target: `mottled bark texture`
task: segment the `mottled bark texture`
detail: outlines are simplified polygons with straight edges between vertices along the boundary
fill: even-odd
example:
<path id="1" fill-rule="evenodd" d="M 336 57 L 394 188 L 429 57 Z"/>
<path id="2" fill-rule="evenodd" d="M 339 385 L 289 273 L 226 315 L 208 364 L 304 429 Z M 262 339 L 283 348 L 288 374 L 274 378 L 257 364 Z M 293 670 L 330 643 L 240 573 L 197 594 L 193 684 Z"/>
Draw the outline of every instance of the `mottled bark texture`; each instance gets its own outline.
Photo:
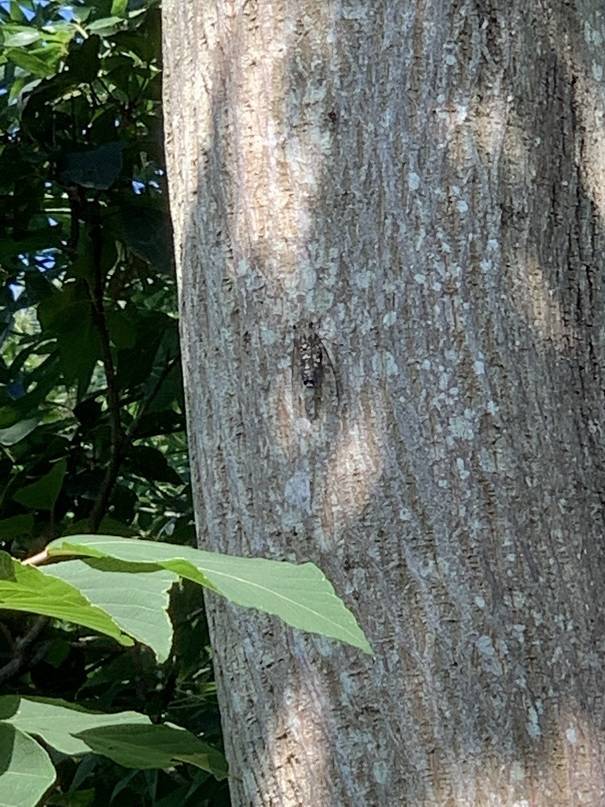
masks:
<path id="1" fill-rule="evenodd" d="M 389 807 L 396 805 L 596 806 L 605 804 L 603 663 L 605 578 L 603 421 L 605 197 L 605 8 L 599 0 L 165 0 L 166 141 L 179 273 L 191 454 L 200 544 L 220 551 L 317 562 L 358 617 L 376 651 L 375 660 L 329 641 L 297 634 L 267 617 L 210 600 L 212 631 L 234 806 Z M 340 378 L 340 400 L 328 368 L 316 419 L 307 418 L 299 370 L 292 371 L 293 328 L 314 321 Z"/>

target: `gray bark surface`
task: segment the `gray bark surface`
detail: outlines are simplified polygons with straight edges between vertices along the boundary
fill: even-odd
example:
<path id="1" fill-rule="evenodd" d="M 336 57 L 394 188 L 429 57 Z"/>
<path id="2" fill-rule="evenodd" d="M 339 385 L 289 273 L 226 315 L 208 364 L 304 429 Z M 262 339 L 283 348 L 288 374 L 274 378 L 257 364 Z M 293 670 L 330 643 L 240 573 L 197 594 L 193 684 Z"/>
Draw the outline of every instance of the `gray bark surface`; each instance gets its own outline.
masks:
<path id="1" fill-rule="evenodd" d="M 376 652 L 375 660 L 332 642 L 296 633 L 267 617 L 210 599 L 210 616 L 233 799 L 235 807 L 392 807 L 396 805 L 539 807 L 605 804 L 603 664 L 604 658 L 604 422 L 605 13 L 602 0 L 272 0 L 207 0 L 195 4 L 164 0 L 166 145 L 179 277 L 192 470 L 200 544 L 217 551 L 317 563 L 358 618 Z M 309 419 L 293 347 L 296 331 L 312 320 L 335 366 L 326 368 L 316 419 Z"/>

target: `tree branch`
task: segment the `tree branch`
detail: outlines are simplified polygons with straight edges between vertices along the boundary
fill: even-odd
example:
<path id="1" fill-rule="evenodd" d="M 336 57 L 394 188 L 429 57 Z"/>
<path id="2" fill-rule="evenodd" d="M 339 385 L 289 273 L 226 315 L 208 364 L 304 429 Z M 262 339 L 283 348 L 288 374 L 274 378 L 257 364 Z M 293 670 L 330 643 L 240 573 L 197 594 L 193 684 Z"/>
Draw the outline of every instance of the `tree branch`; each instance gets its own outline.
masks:
<path id="1" fill-rule="evenodd" d="M 31 646 L 36 640 L 42 631 L 48 621 L 46 617 L 38 617 L 25 635 L 15 642 L 15 653 L 13 658 L 5 665 L 0 670 L 0 686 L 20 672 L 30 661 L 30 655 L 29 651 Z M 40 655 L 44 652 L 46 648 L 39 648 L 35 655 Z"/>
<path id="2" fill-rule="evenodd" d="M 101 350 L 101 360 L 104 368 L 107 389 L 106 400 L 110 423 L 110 454 L 108 464 L 89 518 L 89 528 L 92 533 L 96 533 L 105 514 L 118 477 L 121 464 L 128 445 L 133 438 L 143 416 L 158 393 L 167 376 L 178 361 L 178 357 L 169 360 L 159 375 L 156 382 L 127 431 L 123 430 L 120 413 L 121 405 L 110 341 L 110 336 L 105 313 L 104 302 L 105 281 L 101 265 L 102 235 L 97 204 L 91 231 L 91 236 L 93 243 L 94 283 L 88 285 L 95 326 L 99 335 Z"/>
<path id="3" fill-rule="evenodd" d="M 110 457 L 100 489 L 89 518 L 90 532 L 96 532 L 104 515 L 119 472 L 122 456 L 124 438 L 120 415 L 120 401 L 110 341 L 110 336 L 103 303 L 105 283 L 101 264 L 102 238 L 98 204 L 97 202 L 91 233 L 93 245 L 94 283 L 88 283 L 94 323 L 99 336 L 101 351 L 101 359 L 105 373 L 107 390 L 106 399 L 110 425 Z"/>

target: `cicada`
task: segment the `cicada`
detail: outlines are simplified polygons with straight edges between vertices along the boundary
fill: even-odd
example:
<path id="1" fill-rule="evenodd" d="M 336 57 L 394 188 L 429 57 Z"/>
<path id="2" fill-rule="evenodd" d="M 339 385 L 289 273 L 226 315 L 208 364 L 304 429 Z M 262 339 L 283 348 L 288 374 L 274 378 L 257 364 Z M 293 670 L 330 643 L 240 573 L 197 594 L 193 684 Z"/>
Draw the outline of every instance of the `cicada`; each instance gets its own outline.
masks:
<path id="1" fill-rule="evenodd" d="M 325 345 L 316 330 L 313 322 L 309 322 L 303 327 L 295 328 L 292 364 L 292 373 L 293 383 L 297 378 L 302 387 L 302 395 L 306 414 L 310 421 L 316 420 L 319 415 L 325 378 L 326 366 L 330 370 L 333 376 L 337 400 L 340 400 L 339 384 L 337 375 L 330 355 Z"/>

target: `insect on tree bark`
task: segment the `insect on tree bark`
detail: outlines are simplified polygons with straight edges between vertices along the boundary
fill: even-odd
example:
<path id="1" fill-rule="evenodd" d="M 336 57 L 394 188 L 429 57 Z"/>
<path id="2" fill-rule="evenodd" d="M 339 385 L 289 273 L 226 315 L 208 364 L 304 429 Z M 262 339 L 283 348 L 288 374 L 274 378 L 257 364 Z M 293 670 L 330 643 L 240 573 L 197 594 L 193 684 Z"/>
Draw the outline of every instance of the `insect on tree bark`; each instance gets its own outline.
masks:
<path id="1" fill-rule="evenodd" d="M 333 377 L 336 402 L 340 404 L 340 391 L 337 373 L 330 355 L 324 343 L 316 330 L 313 321 L 304 326 L 294 329 L 295 334 L 292 359 L 293 399 L 296 400 L 298 390 L 301 390 L 305 412 L 310 421 L 314 421 L 319 417 L 324 389 L 326 367 L 330 370 Z"/>
<path id="2" fill-rule="evenodd" d="M 317 562 L 358 618 L 377 654 L 374 660 L 207 598 L 233 807 L 572 807 L 605 805 L 605 405 L 605 18 L 602 0 L 421 0 L 247 0 L 186 3 L 164 0 L 166 149 L 178 268 L 194 500 L 200 545 L 211 550 Z M 338 334 L 334 358 L 347 403 L 333 422 L 329 366 L 318 337 L 330 344 Z M 293 419 L 288 402 L 291 381 L 307 400 L 308 418 Z M 302 324 L 292 362 L 292 323 Z"/>

